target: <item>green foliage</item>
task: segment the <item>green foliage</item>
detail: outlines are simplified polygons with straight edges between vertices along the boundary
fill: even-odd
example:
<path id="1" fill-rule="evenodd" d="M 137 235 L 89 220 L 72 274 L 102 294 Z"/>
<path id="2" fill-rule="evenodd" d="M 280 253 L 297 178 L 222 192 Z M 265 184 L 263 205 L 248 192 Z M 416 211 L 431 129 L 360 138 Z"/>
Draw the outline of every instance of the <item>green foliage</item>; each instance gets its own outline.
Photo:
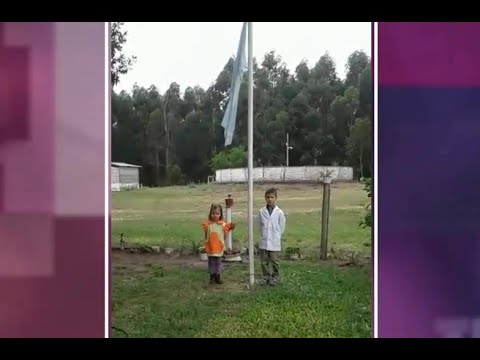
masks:
<path id="1" fill-rule="evenodd" d="M 350 86 L 358 86 L 359 80 L 361 75 L 365 68 L 369 67 L 370 61 L 369 56 L 363 51 L 354 51 L 349 57 L 346 64 L 347 72 L 346 84 Z"/>
<path id="2" fill-rule="evenodd" d="M 372 136 L 371 121 L 369 116 L 359 119 L 357 119 L 351 128 L 349 137 L 347 139 L 347 155 L 350 163 L 361 178 L 371 175 L 371 154 Z"/>
<path id="3" fill-rule="evenodd" d="M 118 83 L 120 75 L 125 74 L 131 69 L 136 60 L 135 56 L 128 57 L 122 53 L 123 47 L 126 42 L 126 38 L 127 32 L 122 30 L 123 22 L 112 22 L 111 29 L 111 77 L 112 87 Z"/>
<path id="4" fill-rule="evenodd" d="M 247 153 L 243 147 L 233 147 L 235 148 L 228 149 L 220 152 L 213 156 L 211 160 L 211 169 L 214 171 L 221 169 L 235 168 L 244 167 L 247 165 Z"/>
<path id="5" fill-rule="evenodd" d="M 327 52 L 312 66 L 302 61 L 291 74 L 280 55 L 272 51 L 267 53 L 261 61 L 254 60 L 254 166 L 282 166 L 286 163 L 285 145 L 288 132 L 290 145 L 289 160 L 290 166 L 340 165 L 353 166 L 358 176 L 370 176 L 371 160 L 370 131 L 366 123 L 371 113 L 371 77 L 370 60 L 365 53 L 356 51 L 350 56 L 347 66 L 347 78 L 343 80 L 337 77 L 337 65 Z M 163 95 L 153 86 L 146 88 L 134 86 L 130 93 L 112 94 L 112 160 L 138 164 L 142 166 L 142 183 L 148 186 L 194 182 L 206 182 L 208 176 L 216 169 L 246 166 L 248 100 L 247 78 L 241 84 L 239 96 L 236 127 L 232 147 L 226 149 L 224 145 L 224 130 L 220 124 L 230 96 L 230 85 L 234 58 L 230 58 L 212 85 L 206 90 L 198 86 L 182 89 L 174 82 Z M 112 82 L 118 81 L 118 77 L 132 66 L 134 59 L 127 59 L 121 53 L 127 34 L 122 29 L 122 23 L 114 23 L 112 35 L 112 49 L 115 53 L 112 62 Z"/>
<path id="6" fill-rule="evenodd" d="M 179 166 L 178 165 L 174 165 L 170 167 L 169 174 L 170 185 L 184 185 L 185 181 L 184 176 Z"/>
<path id="7" fill-rule="evenodd" d="M 368 203 L 365 206 L 366 213 L 360 223 L 360 227 L 365 228 L 371 228 L 372 224 L 371 200 L 372 195 L 371 192 L 371 178 L 363 178 L 362 181 L 364 184 L 364 190 L 366 193 L 369 199 Z"/>

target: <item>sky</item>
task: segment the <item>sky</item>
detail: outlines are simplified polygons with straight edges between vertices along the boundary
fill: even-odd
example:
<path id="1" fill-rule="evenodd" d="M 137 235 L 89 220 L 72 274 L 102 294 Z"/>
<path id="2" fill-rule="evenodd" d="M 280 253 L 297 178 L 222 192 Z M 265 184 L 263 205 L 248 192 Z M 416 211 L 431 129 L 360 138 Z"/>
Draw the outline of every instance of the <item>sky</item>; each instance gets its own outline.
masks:
<path id="1" fill-rule="evenodd" d="M 242 26 L 242 22 L 194 22 L 130 23 L 126 22 L 123 28 L 127 32 L 127 41 L 123 50 L 126 56 L 137 55 L 137 61 L 128 73 L 120 76 L 120 82 L 114 89 L 118 92 L 125 90 L 130 92 L 134 84 L 145 87 L 155 85 L 163 94 L 171 82 L 178 82 L 183 93 L 186 87 L 198 85 L 205 89 L 213 83 L 230 57 L 236 54 Z M 266 53 L 275 50 L 282 58 L 292 73 L 300 62 L 305 59 L 311 68 L 327 50 L 336 63 L 337 73 L 340 78 L 345 78 L 345 66 L 348 56 L 356 50 L 362 50 L 371 55 L 371 22 L 334 23 L 322 22 L 299 23 L 291 22 L 253 22 L 253 54 L 260 63 Z"/>

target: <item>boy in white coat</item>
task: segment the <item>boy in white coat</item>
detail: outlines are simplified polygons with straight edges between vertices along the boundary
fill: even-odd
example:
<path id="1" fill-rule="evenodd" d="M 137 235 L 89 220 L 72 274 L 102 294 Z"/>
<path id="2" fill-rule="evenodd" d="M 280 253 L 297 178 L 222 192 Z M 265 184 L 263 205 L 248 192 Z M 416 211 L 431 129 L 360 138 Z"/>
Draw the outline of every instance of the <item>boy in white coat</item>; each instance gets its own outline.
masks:
<path id="1" fill-rule="evenodd" d="M 277 198 L 277 190 L 273 188 L 266 190 L 265 195 L 266 205 L 260 209 L 259 214 L 260 236 L 260 243 L 259 245 L 261 261 L 261 266 L 264 278 L 266 283 L 273 286 L 279 281 L 279 254 L 281 250 L 282 235 L 285 230 L 286 221 L 284 213 L 276 204 Z"/>

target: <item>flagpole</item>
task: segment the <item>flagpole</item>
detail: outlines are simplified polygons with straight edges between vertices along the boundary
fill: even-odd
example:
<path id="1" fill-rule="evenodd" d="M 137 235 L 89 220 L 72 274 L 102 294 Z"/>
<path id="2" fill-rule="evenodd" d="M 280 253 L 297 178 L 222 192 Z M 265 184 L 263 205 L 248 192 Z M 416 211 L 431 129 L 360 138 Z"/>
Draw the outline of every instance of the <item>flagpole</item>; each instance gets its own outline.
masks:
<path id="1" fill-rule="evenodd" d="M 252 22 L 248 22 L 248 230 L 249 252 L 249 283 L 252 287 L 255 283 L 254 264 L 254 250 L 253 227 L 253 45 Z"/>

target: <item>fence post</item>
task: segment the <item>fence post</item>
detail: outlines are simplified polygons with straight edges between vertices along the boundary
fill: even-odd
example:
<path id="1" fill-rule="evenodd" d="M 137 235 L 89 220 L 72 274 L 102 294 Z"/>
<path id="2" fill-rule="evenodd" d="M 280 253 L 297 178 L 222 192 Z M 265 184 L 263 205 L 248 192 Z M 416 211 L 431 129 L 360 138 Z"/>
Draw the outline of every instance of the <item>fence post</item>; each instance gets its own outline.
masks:
<path id="1" fill-rule="evenodd" d="M 323 186 L 323 191 L 322 214 L 322 221 L 321 219 L 322 225 L 321 232 L 320 255 L 320 260 L 327 260 L 328 238 L 328 224 L 329 220 L 330 200 L 330 186 L 332 178 L 327 175 L 322 178 Z"/>

